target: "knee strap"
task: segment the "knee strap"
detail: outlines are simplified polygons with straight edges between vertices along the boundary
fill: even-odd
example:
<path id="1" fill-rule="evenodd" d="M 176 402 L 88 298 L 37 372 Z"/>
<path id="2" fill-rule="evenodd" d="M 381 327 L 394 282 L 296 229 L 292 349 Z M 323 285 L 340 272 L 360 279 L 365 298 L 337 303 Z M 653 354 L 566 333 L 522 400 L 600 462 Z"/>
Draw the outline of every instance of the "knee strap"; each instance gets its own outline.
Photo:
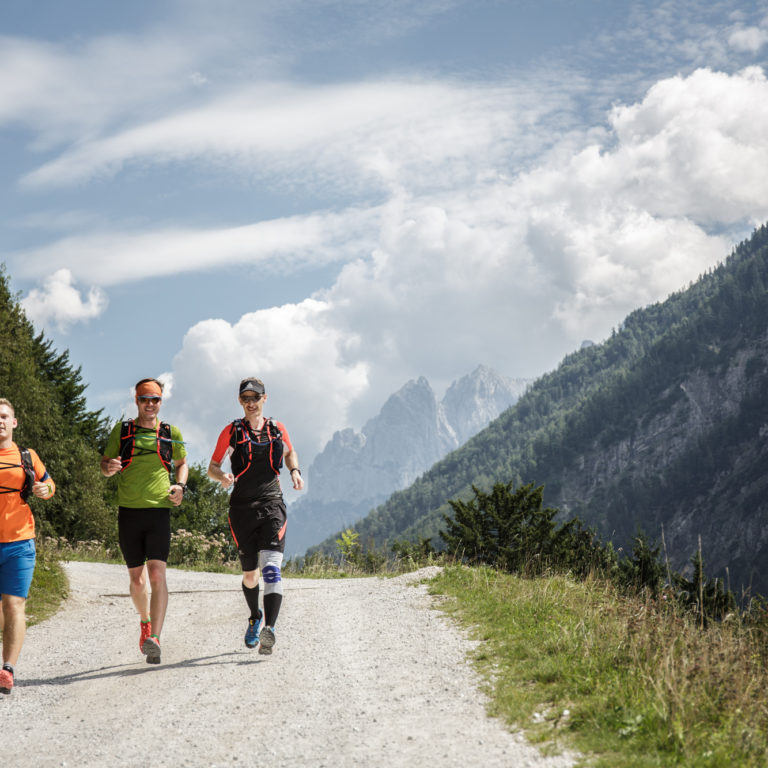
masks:
<path id="1" fill-rule="evenodd" d="M 259 554 L 259 564 L 264 584 L 264 594 L 283 594 L 281 574 L 281 567 L 283 556 L 281 552 L 269 550 L 262 550 Z"/>

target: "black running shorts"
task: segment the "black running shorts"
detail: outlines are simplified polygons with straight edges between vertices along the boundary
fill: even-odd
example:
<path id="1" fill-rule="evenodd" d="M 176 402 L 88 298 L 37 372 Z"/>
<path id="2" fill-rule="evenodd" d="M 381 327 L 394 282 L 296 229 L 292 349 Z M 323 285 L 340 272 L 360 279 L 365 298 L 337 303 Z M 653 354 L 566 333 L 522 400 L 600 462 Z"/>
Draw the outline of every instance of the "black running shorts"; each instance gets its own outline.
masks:
<path id="1" fill-rule="evenodd" d="M 118 507 L 118 528 L 120 549 L 129 568 L 141 566 L 148 560 L 160 560 L 167 563 L 169 554 L 171 533 L 169 508 L 134 508 Z"/>
<path id="2" fill-rule="evenodd" d="M 229 522 L 234 541 L 237 547 L 243 571 L 252 571 L 258 568 L 258 555 L 261 550 L 284 552 L 285 544 L 285 533 L 287 522 L 287 509 L 281 498 L 260 503 L 253 503 L 248 506 L 231 507 L 229 513 Z"/>

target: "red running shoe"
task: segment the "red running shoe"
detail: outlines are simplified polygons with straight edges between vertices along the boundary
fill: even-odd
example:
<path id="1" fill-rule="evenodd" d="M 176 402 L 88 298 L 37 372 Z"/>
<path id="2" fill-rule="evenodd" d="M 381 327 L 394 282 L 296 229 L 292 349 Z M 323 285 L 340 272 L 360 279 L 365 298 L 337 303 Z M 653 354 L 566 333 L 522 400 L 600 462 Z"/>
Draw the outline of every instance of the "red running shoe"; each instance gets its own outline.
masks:
<path id="1" fill-rule="evenodd" d="M 160 664 L 161 658 L 161 652 L 159 640 L 156 636 L 150 636 L 145 641 L 142 647 L 142 651 L 147 657 L 146 661 L 150 664 Z"/>
<path id="2" fill-rule="evenodd" d="M 145 641 L 151 636 L 152 632 L 152 628 L 151 621 L 143 622 L 143 620 L 140 624 L 141 628 L 141 632 L 140 637 L 139 646 L 142 652 L 146 654 L 144 647 Z"/>
<path id="3" fill-rule="evenodd" d="M 14 676 L 8 669 L 2 669 L 0 672 L 0 693 L 10 694 L 14 685 Z"/>

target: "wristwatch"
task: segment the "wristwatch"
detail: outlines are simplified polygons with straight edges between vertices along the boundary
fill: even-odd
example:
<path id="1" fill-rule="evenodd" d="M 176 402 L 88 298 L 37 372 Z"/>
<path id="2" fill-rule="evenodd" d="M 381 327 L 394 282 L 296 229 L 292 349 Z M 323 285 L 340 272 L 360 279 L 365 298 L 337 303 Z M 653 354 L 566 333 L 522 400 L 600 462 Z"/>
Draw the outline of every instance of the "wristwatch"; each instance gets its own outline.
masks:
<path id="1" fill-rule="evenodd" d="M 187 488 L 186 484 L 177 482 L 177 483 L 174 484 L 178 486 L 181 488 L 183 494 L 184 493 L 185 493 L 187 489 Z"/>

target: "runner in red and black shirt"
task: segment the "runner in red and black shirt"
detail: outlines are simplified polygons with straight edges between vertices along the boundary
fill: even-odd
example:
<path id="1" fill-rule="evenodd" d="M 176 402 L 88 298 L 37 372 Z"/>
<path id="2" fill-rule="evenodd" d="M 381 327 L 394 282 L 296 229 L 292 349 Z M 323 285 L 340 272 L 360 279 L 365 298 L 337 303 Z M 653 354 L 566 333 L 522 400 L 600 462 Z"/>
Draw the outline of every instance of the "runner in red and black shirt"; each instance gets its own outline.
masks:
<path id="1" fill-rule="evenodd" d="M 239 385 L 239 400 L 244 412 L 243 418 L 237 419 L 222 430 L 208 468 L 208 476 L 226 488 L 235 485 L 230 498 L 229 523 L 243 569 L 242 587 L 250 613 L 244 644 L 251 649 L 259 645 L 259 654 L 271 654 L 275 641 L 274 628 L 282 601 L 281 567 L 285 545 L 287 514 L 278 475 L 282 466 L 288 469 L 294 490 L 303 490 L 304 484 L 298 464 L 298 457 L 283 423 L 264 417 L 263 410 L 267 398 L 263 382 L 255 378 L 246 378 Z M 264 580 L 263 613 L 259 606 L 259 570 Z M 221 465 L 226 458 L 230 458 L 231 472 L 224 472 Z"/>

